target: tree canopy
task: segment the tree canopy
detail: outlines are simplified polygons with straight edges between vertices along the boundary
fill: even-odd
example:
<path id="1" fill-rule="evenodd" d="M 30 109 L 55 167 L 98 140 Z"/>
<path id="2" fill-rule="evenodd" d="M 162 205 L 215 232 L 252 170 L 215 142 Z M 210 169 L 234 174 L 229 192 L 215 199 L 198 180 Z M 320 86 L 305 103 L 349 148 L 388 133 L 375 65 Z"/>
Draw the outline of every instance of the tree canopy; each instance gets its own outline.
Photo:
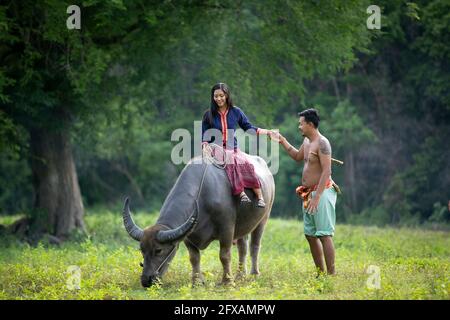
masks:
<path id="1" fill-rule="evenodd" d="M 368 1 L 138 1 L 84 1 L 79 4 L 81 12 L 81 30 L 66 28 L 68 1 L 50 0 L 45 2 L 7 1 L 0 5 L 0 149 L 0 206 L 3 213 L 26 211 L 33 215 L 31 208 L 52 208 L 43 202 L 42 187 L 47 176 L 42 176 L 41 166 L 54 169 L 58 177 L 58 161 L 44 146 L 58 153 L 62 145 L 68 146 L 64 163 L 74 162 L 73 181 L 79 181 L 81 201 L 85 205 L 117 205 L 125 194 L 132 194 L 140 207 L 158 209 L 182 167 L 170 163 L 171 133 L 175 128 L 185 128 L 193 132 L 193 121 L 200 120 L 210 101 L 210 87 L 220 81 L 230 85 L 235 103 L 244 109 L 254 125 L 267 128 L 278 128 L 297 144 L 301 143 L 296 127 L 298 111 L 305 107 L 315 106 L 321 113 L 321 131 L 330 139 L 335 157 L 344 159 L 345 167 L 337 167 L 332 171 L 345 193 L 338 204 L 342 219 L 362 218 L 372 222 L 425 221 L 449 202 L 443 191 L 450 180 L 447 162 L 448 157 L 449 83 L 449 4 L 444 1 L 380 1 L 382 30 L 368 30 L 366 25 Z M 280 169 L 276 176 L 277 194 L 273 215 L 294 216 L 301 206 L 293 193 L 302 169 L 281 152 Z"/>

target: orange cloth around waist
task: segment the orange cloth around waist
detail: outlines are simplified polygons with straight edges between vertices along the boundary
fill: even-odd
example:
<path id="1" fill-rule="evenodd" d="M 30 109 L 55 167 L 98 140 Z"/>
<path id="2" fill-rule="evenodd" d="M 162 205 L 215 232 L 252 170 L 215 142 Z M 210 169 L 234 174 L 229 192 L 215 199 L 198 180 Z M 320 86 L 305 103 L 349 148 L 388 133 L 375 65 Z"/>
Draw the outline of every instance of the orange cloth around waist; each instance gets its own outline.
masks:
<path id="1" fill-rule="evenodd" d="M 308 207 L 310 199 L 311 201 L 312 192 L 317 190 L 318 184 L 315 185 L 311 187 L 308 187 L 301 185 L 296 188 L 296 192 L 299 197 L 303 199 L 303 205 L 305 209 Z M 332 179 L 328 179 L 325 186 L 326 189 L 333 187 L 333 181 Z"/>

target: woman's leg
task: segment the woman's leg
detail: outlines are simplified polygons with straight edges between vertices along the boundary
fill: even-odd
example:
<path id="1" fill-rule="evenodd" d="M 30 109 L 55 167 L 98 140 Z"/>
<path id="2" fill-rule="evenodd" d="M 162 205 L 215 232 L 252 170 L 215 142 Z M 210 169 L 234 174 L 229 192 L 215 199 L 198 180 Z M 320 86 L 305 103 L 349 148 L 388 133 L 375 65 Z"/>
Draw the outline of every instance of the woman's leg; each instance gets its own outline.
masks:
<path id="1" fill-rule="evenodd" d="M 252 190 L 254 191 L 256 195 L 258 200 L 257 201 L 257 207 L 265 208 L 265 204 L 262 193 L 261 188 L 256 188 Z"/>
<path id="2" fill-rule="evenodd" d="M 261 188 L 256 188 L 252 190 L 255 192 L 255 193 L 257 197 L 257 199 L 263 199 L 263 197 L 262 193 Z"/>

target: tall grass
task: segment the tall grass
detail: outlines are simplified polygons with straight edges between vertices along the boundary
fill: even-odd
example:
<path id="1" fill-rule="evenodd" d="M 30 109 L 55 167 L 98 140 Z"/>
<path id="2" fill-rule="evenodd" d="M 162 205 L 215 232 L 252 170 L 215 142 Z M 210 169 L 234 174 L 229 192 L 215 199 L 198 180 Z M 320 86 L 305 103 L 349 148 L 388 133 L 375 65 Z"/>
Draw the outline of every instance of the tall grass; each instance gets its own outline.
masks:
<path id="1" fill-rule="evenodd" d="M 191 287 L 191 269 L 186 248 L 182 244 L 161 284 L 147 289 L 142 288 L 139 281 L 142 257 L 138 249 L 138 243 L 128 237 L 122 226 L 121 213 L 96 212 L 85 217 L 90 237 L 64 243 L 58 247 L 41 243 L 36 247 L 31 247 L 12 238 L 3 238 L 0 247 L 0 299 L 450 299 L 450 238 L 448 232 L 341 225 L 337 226 L 335 238 L 337 276 L 322 276 L 317 278 L 307 242 L 304 238 L 302 223 L 296 220 L 270 219 L 263 237 L 260 259 L 261 276 L 257 277 L 249 275 L 245 278 L 236 280 L 234 286 L 221 286 L 222 267 L 219 258 L 218 242 L 213 242 L 202 254 L 201 264 L 206 282 L 204 286 Z M 366 272 L 371 264 L 380 268 L 380 287 L 372 289 L 368 284 L 372 276 Z M 141 226 L 153 224 L 158 214 L 136 213 L 135 220 Z M 68 286 L 73 275 L 69 270 L 69 266 L 78 266 L 80 271 L 80 289 L 75 289 Z M 233 248 L 233 270 L 237 270 L 237 249 Z M 247 266 L 250 270 L 250 258 Z"/>

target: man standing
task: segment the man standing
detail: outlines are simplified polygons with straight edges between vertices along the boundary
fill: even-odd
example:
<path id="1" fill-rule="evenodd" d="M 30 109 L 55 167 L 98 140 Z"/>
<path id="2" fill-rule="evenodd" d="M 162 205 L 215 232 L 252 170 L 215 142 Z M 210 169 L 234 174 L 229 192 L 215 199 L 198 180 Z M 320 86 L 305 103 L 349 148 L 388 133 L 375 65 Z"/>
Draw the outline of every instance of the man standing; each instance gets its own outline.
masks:
<path id="1" fill-rule="evenodd" d="M 337 195 L 334 182 L 331 178 L 331 147 L 327 138 L 320 133 L 318 129 L 320 120 L 317 110 L 313 109 L 308 109 L 299 113 L 299 131 L 305 137 L 302 144 L 299 149 L 294 148 L 281 134 L 273 132 L 271 138 L 278 141 L 288 153 L 290 157 L 299 162 L 304 160 L 304 165 L 302 175 L 302 185 L 297 188 L 296 192 L 303 200 L 304 233 L 308 241 L 314 262 L 319 271 L 325 273 L 324 258 L 326 264 L 327 274 L 335 275 L 335 252 L 332 237 L 334 236 L 335 224 L 335 207 Z"/>

